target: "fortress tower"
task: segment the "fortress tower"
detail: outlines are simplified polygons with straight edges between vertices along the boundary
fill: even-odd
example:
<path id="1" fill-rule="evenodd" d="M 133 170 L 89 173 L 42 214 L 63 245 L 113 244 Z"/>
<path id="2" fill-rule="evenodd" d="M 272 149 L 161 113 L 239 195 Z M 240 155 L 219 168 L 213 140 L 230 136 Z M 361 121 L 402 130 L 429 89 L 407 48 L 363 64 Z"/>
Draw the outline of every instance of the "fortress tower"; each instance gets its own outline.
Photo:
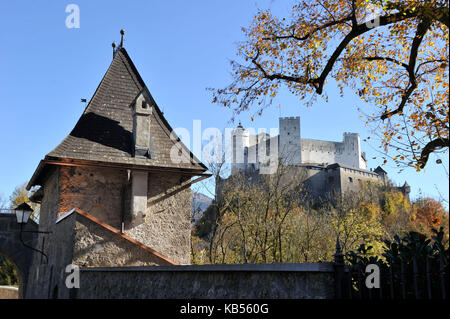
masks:
<path id="1" fill-rule="evenodd" d="M 232 174 L 234 174 L 245 171 L 247 166 L 248 160 L 249 136 L 249 132 L 243 128 L 242 124 L 240 122 L 238 126 L 232 133 L 232 151 L 233 149 L 232 158 Z"/>
<path id="2" fill-rule="evenodd" d="M 366 169 L 366 164 L 364 160 L 361 155 L 361 150 L 360 137 L 358 133 L 350 133 L 346 132 L 343 137 L 344 149 L 342 156 L 342 162 L 350 166 L 358 168 Z"/>
<path id="3" fill-rule="evenodd" d="M 301 150 L 300 119 L 300 117 L 280 117 L 279 120 L 279 155 L 282 161 L 285 165 L 300 164 L 302 163 Z"/>

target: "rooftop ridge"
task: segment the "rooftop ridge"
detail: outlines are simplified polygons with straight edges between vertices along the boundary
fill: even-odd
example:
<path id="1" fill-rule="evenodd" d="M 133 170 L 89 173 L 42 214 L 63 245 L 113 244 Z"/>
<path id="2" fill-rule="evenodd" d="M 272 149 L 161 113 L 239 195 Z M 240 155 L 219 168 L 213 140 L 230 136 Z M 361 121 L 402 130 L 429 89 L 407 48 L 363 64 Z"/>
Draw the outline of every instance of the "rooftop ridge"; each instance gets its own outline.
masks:
<path id="1" fill-rule="evenodd" d="M 125 48 L 119 46 L 115 52 L 114 57 L 95 91 L 75 125 L 67 136 L 52 150 L 44 158 L 68 159 L 119 163 L 133 165 L 142 165 L 206 171 L 207 167 L 189 150 L 180 139 L 172 139 L 171 134 L 173 130 L 141 77 Z M 150 132 L 152 152 L 152 158 L 140 158 L 134 156 L 133 126 L 132 103 L 142 93 L 147 101 L 155 111 L 151 118 Z M 186 154 L 186 160 L 179 163 L 173 162 L 170 157 L 171 147 L 176 146 L 186 150 L 182 155 Z M 41 174 L 39 170 L 43 167 L 38 166 L 27 188 L 35 185 Z"/>

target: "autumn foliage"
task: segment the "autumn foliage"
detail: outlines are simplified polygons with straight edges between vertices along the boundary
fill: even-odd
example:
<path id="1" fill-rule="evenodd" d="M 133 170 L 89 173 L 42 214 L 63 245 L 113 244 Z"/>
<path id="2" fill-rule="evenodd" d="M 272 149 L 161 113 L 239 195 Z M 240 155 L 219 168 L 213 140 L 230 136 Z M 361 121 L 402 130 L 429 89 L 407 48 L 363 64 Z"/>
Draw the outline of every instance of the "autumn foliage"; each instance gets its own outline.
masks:
<path id="1" fill-rule="evenodd" d="M 445 0 L 301 0 L 292 8 L 291 18 L 275 17 L 269 10 L 258 12 L 250 26 L 243 29 L 247 40 L 237 48 L 240 59 L 232 62 L 234 80 L 227 88 L 213 90 L 213 101 L 231 108 L 237 113 L 255 108 L 256 113 L 261 114 L 263 109 L 270 104 L 283 87 L 308 104 L 314 103 L 318 95 L 326 96 L 327 81 L 334 78 L 332 85 L 336 85 L 342 90 L 348 86 L 371 107 L 370 111 L 363 111 L 374 132 L 381 140 L 381 146 L 398 165 L 414 166 L 418 170 L 424 168 L 431 153 L 447 150 L 449 145 L 449 85 L 448 78 L 449 64 L 448 39 L 449 3 Z"/>
<path id="2" fill-rule="evenodd" d="M 208 209 L 193 228 L 193 263 L 252 263 L 333 261 L 337 237 L 344 253 L 355 250 L 362 245 L 372 246 L 371 255 L 380 255 L 385 249 L 385 241 L 391 241 L 412 231 L 431 236 L 431 230 L 443 226 L 445 236 L 444 241 L 448 246 L 448 211 L 436 200 L 429 198 L 420 198 L 411 203 L 400 190 L 391 184 L 385 185 L 369 183 L 362 186 L 359 192 L 349 192 L 342 195 L 337 194 L 323 201 L 312 200 L 302 187 L 300 178 L 287 178 L 294 173 L 286 171 L 271 177 L 265 177 L 255 183 L 244 176 L 235 176 L 223 189 L 220 200 L 217 204 L 218 209 Z"/>
<path id="3" fill-rule="evenodd" d="M 430 230 L 433 228 L 438 229 L 442 226 L 448 236 L 449 220 L 448 213 L 441 203 L 431 198 L 421 198 L 414 203 L 414 221 L 415 227 L 418 232 L 427 234 L 431 235 Z"/>

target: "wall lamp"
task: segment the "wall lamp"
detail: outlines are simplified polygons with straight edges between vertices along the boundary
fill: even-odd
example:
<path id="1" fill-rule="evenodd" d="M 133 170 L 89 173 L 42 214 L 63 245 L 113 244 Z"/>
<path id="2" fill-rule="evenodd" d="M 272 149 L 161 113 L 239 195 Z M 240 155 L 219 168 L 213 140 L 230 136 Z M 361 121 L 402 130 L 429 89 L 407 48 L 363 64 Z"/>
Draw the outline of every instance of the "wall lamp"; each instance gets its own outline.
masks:
<path id="1" fill-rule="evenodd" d="M 17 221 L 17 222 L 20 226 L 20 239 L 22 244 L 26 247 L 41 254 L 42 255 L 46 258 L 46 263 L 48 263 L 48 257 L 44 252 L 26 244 L 23 240 L 22 233 L 37 233 L 48 234 L 52 232 L 46 231 L 25 231 L 24 232 L 23 227 L 28 221 L 33 212 L 33 210 L 28 204 L 24 202 L 16 207 L 14 210 L 16 215 Z"/>

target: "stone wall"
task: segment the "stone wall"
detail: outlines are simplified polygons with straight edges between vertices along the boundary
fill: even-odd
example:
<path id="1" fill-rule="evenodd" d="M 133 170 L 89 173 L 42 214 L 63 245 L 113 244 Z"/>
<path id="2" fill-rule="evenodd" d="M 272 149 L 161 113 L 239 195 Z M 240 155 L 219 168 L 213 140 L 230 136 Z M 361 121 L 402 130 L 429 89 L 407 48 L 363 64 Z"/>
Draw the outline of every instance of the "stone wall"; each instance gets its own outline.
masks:
<path id="1" fill-rule="evenodd" d="M 43 183 L 43 196 L 40 209 L 39 231 L 44 232 L 52 232 L 49 234 L 40 233 L 38 238 L 39 248 L 42 251 L 48 256 L 48 261 L 39 254 L 34 254 L 29 278 L 27 282 L 27 289 L 26 298 L 46 298 L 49 296 L 51 269 L 57 261 L 55 246 L 55 222 L 58 214 L 59 192 L 59 186 L 60 168 L 55 166 L 50 170 Z"/>
<path id="2" fill-rule="evenodd" d="M 89 222 L 72 221 L 72 217 L 57 223 L 58 219 L 74 208 L 79 208 L 116 230 L 120 230 L 122 221 L 126 222 L 129 211 L 129 184 L 126 170 L 104 168 L 54 167 L 43 182 L 44 193 L 41 208 L 41 218 L 39 227 L 41 231 L 50 231 L 50 234 L 40 234 L 39 243 L 44 243 L 43 249 L 49 258 L 42 263 L 41 257 L 35 256 L 28 286 L 32 287 L 28 297 L 33 298 L 44 298 L 61 295 L 61 287 L 65 266 L 74 262 L 86 266 L 153 265 L 168 264 L 144 256 L 139 249 L 120 240 Z M 145 222 L 135 227 L 126 227 L 125 234 L 178 263 L 190 264 L 190 216 L 191 198 L 190 187 L 184 186 L 190 177 L 174 173 L 149 173 L 148 183 L 147 210 Z"/>
<path id="3" fill-rule="evenodd" d="M 160 299 L 164 298 L 187 299 L 206 299 L 210 298 L 229 299 L 271 298 L 278 299 L 329 299 L 334 298 L 334 274 L 333 265 L 328 263 L 315 263 L 311 264 L 262 264 L 228 265 L 181 266 L 159 267 L 92 268 L 81 269 L 80 276 L 80 288 L 76 292 L 76 298 L 85 299 L 93 298 L 110 299 L 144 298 Z"/>
<path id="4" fill-rule="evenodd" d="M 65 280 L 67 276 L 66 267 L 71 264 L 83 267 L 160 265 L 169 265 L 168 262 L 154 255 L 147 247 L 143 248 L 137 243 L 131 241 L 118 234 L 119 232 L 107 224 L 101 225 L 78 213 L 72 212 L 61 217 L 56 223 L 52 236 L 51 254 L 48 263 L 42 263 L 35 265 L 34 275 L 30 283 L 34 286 L 26 298 L 70 298 L 70 292 L 65 286 Z"/>
<path id="5" fill-rule="evenodd" d="M 17 221 L 15 214 L 0 214 L 0 255 L 9 258 L 15 266 L 18 272 L 19 278 L 19 293 L 22 298 L 26 293 L 26 286 L 29 276 L 29 269 L 32 263 L 33 254 L 33 250 L 28 247 L 25 247 L 22 241 L 27 245 L 31 247 L 36 247 L 37 243 L 37 234 L 28 232 L 29 231 L 37 231 L 38 225 L 30 219 L 27 224 L 23 225 L 22 231 L 26 231 L 21 233 L 21 228 Z"/>
<path id="6" fill-rule="evenodd" d="M 163 265 L 169 265 L 169 264 L 120 236 L 111 232 L 100 225 L 82 216 L 77 215 L 77 220 L 75 226 L 75 244 L 73 250 L 73 263 L 81 267 L 100 267 L 123 266 Z"/>
<path id="7" fill-rule="evenodd" d="M 361 189 L 361 183 L 365 183 L 369 182 L 374 183 L 381 183 L 382 179 L 376 174 L 371 172 L 367 172 L 346 167 L 339 167 L 340 172 L 341 188 L 342 192 L 352 191 L 356 192 Z"/>
<path id="8" fill-rule="evenodd" d="M 18 299 L 19 297 L 19 290 L 17 287 L 7 286 L 0 286 L 0 299 Z"/>
<path id="9" fill-rule="evenodd" d="M 145 217 L 145 223 L 130 229 L 125 229 L 125 234 L 139 241 L 175 261 L 181 264 L 190 264 L 190 221 L 191 191 L 189 187 L 183 187 L 182 184 L 190 179 L 178 174 L 160 172 L 162 173 L 149 173 L 148 182 L 148 196 L 147 213 Z"/>
<path id="10" fill-rule="evenodd" d="M 45 179 L 42 186 L 43 188 L 43 197 L 41 203 L 40 211 L 39 228 L 40 231 L 53 231 L 54 226 L 58 215 L 59 194 L 60 167 L 54 166 L 49 172 Z M 39 235 L 42 237 L 46 235 Z"/>
<path id="11" fill-rule="evenodd" d="M 179 174 L 159 172 L 155 173 L 148 173 L 148 179 L 147 210 L 144 223 L 130 224 L 130 215 L 129 186 L 126 170 L 98 168 L 61 167 L 60 179 L 61 183 L 59 210 L 60 215 L 69 211 L 73 208 L 79 208 L 109 225 L 120 230 L 122 221 L 125 223 L 125 233 L 131 237 L 156 250 L 176 261 L 183 264 L 190 264 L 190 215 L 191 197 L 189 188 L 180 189 L 180 184 L 189 179 Z"/>

